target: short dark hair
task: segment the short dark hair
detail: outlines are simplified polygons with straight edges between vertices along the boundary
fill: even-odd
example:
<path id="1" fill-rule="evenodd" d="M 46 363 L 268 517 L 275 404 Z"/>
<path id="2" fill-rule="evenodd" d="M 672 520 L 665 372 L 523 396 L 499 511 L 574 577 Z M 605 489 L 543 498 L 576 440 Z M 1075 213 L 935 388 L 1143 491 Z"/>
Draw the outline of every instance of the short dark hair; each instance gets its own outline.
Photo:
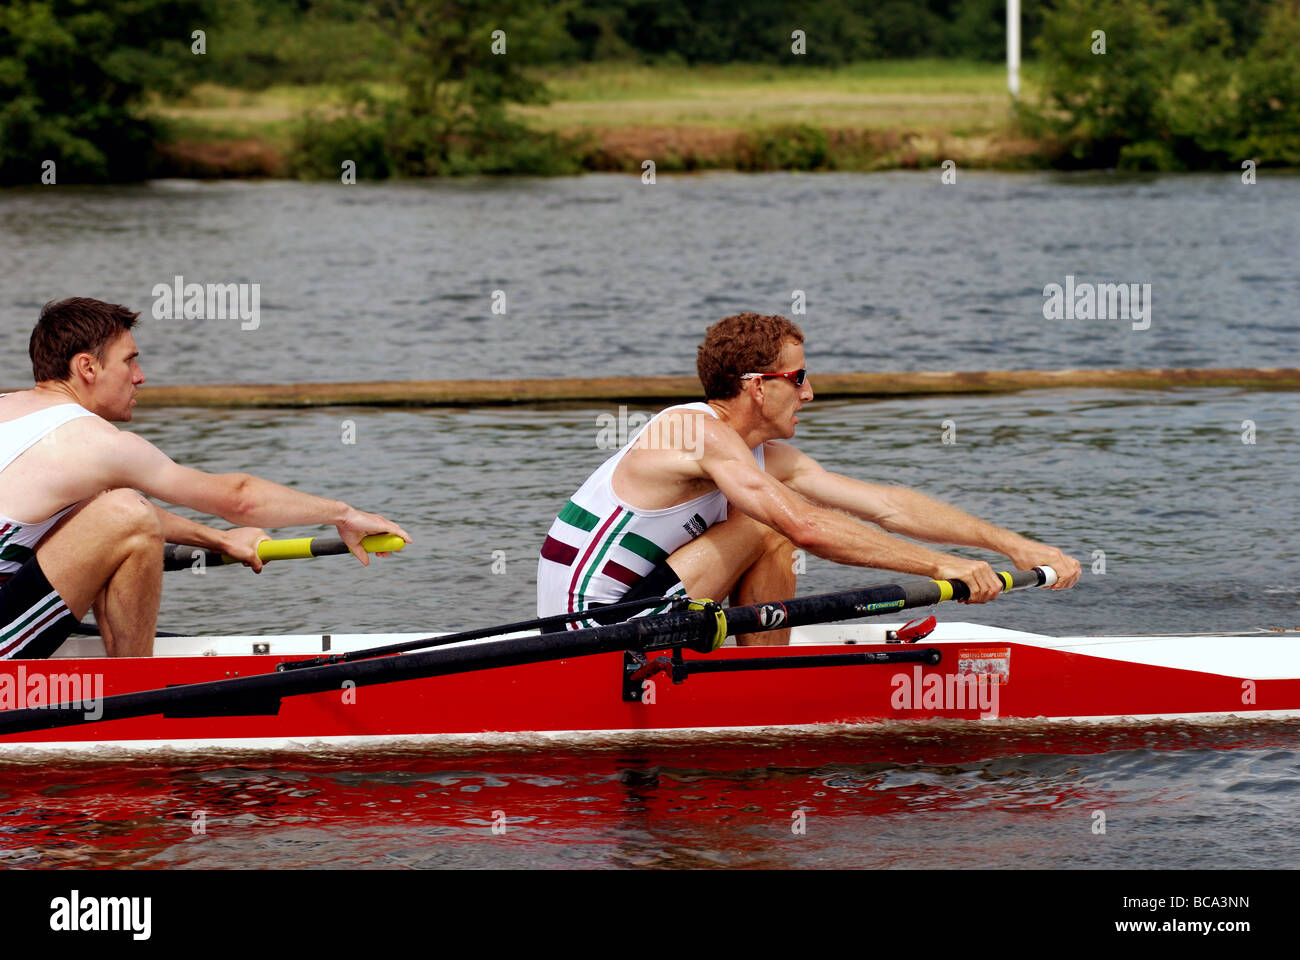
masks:
<path id="1" fill-rule="evenodd" d="M 742 391 L 741 375 L 751 372 L 780 372 L 770 370 L 778 361 L 786 342 L 804 343 L 804 335 L 796 324 L 783 316 L 743 313 L 721 319 L 708 328 L 704 342 L 699 346 L 697 354 L 697 372 L 708 400 L 733 398 Z"/>
<path id="2" fill-rule="evenodd" d="M 107 344 L 136 325 L 139 314 L 123 306 L 83 297 L 75 297 L 45 304 L 28 343 L 35 381 L 66 380 L 71 376 L 70 364 L 73 357 L 82 352 L 92 353 L 102 364 Z"/>

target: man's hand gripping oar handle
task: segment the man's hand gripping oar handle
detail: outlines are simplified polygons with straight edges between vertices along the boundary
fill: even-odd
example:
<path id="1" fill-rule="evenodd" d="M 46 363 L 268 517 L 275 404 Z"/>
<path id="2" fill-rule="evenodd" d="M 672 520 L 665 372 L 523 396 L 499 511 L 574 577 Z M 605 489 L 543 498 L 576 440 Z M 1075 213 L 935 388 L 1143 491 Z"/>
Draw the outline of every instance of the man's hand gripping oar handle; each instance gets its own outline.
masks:
<path id="1" fill-rule="evenodd" d="M 321 556 L 345 554 L 351 552 L 341 539 L 313 537 L 262 541 L 258 546 L 258 555 L 263 562 L 287 559 L 303 559 Z M 204 565 L 220 565 L 240 562 L 230 556 L 192 546 L 169 544 L 164 548 L 164 570 L 192 569 L 198 562 Z M 361 545 L 368 553 L 394 552 L 402 550 L 406 545 L 405 539 L 392 534 L 374 534 L 362 538 Z"/>
<path id="2" fill-rule="evenodd" d="M 996 574 L 1003 583 L 1003 592 L 1029 587 L 1040 586 L 1049 587 L 1055 584 L 1059 578 L 1054 569 L 1049 566 L 1039 566 L 1026 571 L 998 571 Z M 931 582 L 938 586 L 940 594 L 936 602 L 951 600 L 963 601 L 970 597 L 969 587 L 961 580 L 935 580 Z"/>

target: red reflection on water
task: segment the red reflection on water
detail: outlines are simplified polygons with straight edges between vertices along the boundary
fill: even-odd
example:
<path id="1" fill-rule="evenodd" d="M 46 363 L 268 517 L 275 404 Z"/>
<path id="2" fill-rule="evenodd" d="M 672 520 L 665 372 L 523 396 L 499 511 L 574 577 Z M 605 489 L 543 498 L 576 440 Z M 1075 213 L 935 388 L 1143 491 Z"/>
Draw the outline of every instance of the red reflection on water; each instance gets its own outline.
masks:
<path id="1" fill-rule="evenodd" d="M 0 766 L 0 864 L 11 866 L 137 867 L 444 866 L 789 866 L 816 851 L 828 865 L 858 865 L 852 847 L 866 834 L 880 845 L 918 819 L 946 825 L 1006 816 L 1079 817 L 1092 805 L 1114 803 L 1117 794 L 1080 772 L 1107 761 L 1139 776 L 1167 751 L 1295 748 L 1300 726 L 1294 723 L 1128 726 L 932 723 L 848 730 L 812 737 L 783 735 L 619 743 L 607 746 L 554 743 L 402 749 L 379 752 L 174 757 L 111 763 L 25 763 Z M 1157 791 L 1162 801 L 1177 802 L 1179 793 Z"/>

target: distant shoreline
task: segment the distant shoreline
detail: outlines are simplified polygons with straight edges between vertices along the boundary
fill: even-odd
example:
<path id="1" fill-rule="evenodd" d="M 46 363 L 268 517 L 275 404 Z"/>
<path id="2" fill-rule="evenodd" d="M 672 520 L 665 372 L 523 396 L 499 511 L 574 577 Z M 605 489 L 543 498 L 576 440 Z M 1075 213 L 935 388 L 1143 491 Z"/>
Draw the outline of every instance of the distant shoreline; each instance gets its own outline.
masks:
<path id="1" fill-rule="evenodd" d="M 1095 147 L 1108 144 L 1052 142 L 1040 121 L 1032 134 L 1020 123 L 1002 64 L 953 60 L 864 61 L 839 68 L 735 64 L 707 66 L 602 62 L 545 68 L 535 73 L 550 95 L 549 103 L 508 106 L 508 116 L 526 125 L 537 141 L 521 151 L 469 152 L 447 174 L 535 175 L 616 172 L 641 175 L 652 160 L 656 174 L 708 170 L 846 172 L 935 169 L 950 161 L 959 169 L 1011 171 L 1107 168 L 1115 163 L 1096 164 Z M 358 130 L 371 122 L 336 85 L 283 85 L 251 90 L 207 84 L 194 87 L 182 100 L 151 102 L 149 112 L 166 126 L 166 141 L 156 145 L 152 176 L 198 178 L 333 178 L 341 160 L 363 156 L 383 138 L 372 130 L 358 139 Z M 1194 150 L 1176 155 L 1164 142 L 1138 144 L 1133 170 L 1221 170 L 1223 158 L 1211 161 Z M 372 112 L 401 99 L 401 89 L 393 83 L 363 83 Z M 1021 103 L 1034 104 L 1040 95 L 1038 64 L 1029 61 L 1021 68 Z M 393 163 L 388 171 L 355 171 L 362 180 L 400 172 Z M 351 130 L 332 136 L 335 122 L 347 116 Z"/>
<path id="2" fill-rule="evenodd" d="M 780 171 L 826 172 L 833 171 L 869 172 L 936 168 L 949 159 L 960 169 L 1011 170 L 1053 169 L 1048 145 L 1010 134 L 966 136 L 919 131 L 895 131 L 798 128 L 802 136 L 790 138 L 782 127 L 754 132 L 722 128 L 637 126 L 601 130 L 559 131 L 564 135 L 584 138 L 579 161 L 581 172 L 620 172 L 641 174 L 645 160 L 654 161 L 656 173 L 726 170 L 749 172 Z M 251 178 L 285 178 L 288 163 L 284 150 L 271 141 L 253 137 L 206 141 L 180 140 L 157 145 L 155 176 L 206 179 Z M 806 149 L 785 153 L 770 148 L 785 141 L 806 147 L 807 135 L 814 131 L 825 139 L 826 150 Z"/>
<path id="3" fill-rule="evenodd" d="M 539 72 L 553 96 L 549 105 L 510 108 L 512 115 L 543 135 L 558 134 L 576 171 L 642 173 L 644 161 L 654 160 L 656 171 L 731 170 L 870 171 L 929 168 L 951 159 L 959 168 L 1015 170 L 1052 168 L 1052 145 L 1028 139 L 1016 129 L 1002 65 L 944 60 L 866 61 L 839 69 L 736 65 L 705 67 L 596 63 Z M 286 177 L 295 126 L 308 110 L 327 116 L 346 109 L 336 88 L 287 85 L 254 92 L 206 85 L 179 102 L 155 104 L 155 112 L 172 127 L 172 141 L 157 146 L 157 175 L 192 177 Z M 372 84 L 369 91 L 380 100 L 397 96 L 395 88 Z M 1026 91 L 1032 89 L 1033 67 L 1026 74 Z"/>

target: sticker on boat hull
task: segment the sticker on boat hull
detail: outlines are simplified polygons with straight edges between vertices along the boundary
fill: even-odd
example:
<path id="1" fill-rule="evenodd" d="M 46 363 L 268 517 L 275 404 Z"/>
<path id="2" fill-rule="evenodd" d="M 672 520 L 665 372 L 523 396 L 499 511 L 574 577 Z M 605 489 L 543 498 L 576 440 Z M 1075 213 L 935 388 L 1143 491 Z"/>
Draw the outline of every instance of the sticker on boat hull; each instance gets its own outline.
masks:
<path id="1" fill-rule="evenodd" d="M 1009 681 L 1011 648 L 1007 647 L 978 647 L 976 648 L 959 648 L 957 673 L 983 675 L 997 678 L 998 685 L 1006 685 Z"/>

